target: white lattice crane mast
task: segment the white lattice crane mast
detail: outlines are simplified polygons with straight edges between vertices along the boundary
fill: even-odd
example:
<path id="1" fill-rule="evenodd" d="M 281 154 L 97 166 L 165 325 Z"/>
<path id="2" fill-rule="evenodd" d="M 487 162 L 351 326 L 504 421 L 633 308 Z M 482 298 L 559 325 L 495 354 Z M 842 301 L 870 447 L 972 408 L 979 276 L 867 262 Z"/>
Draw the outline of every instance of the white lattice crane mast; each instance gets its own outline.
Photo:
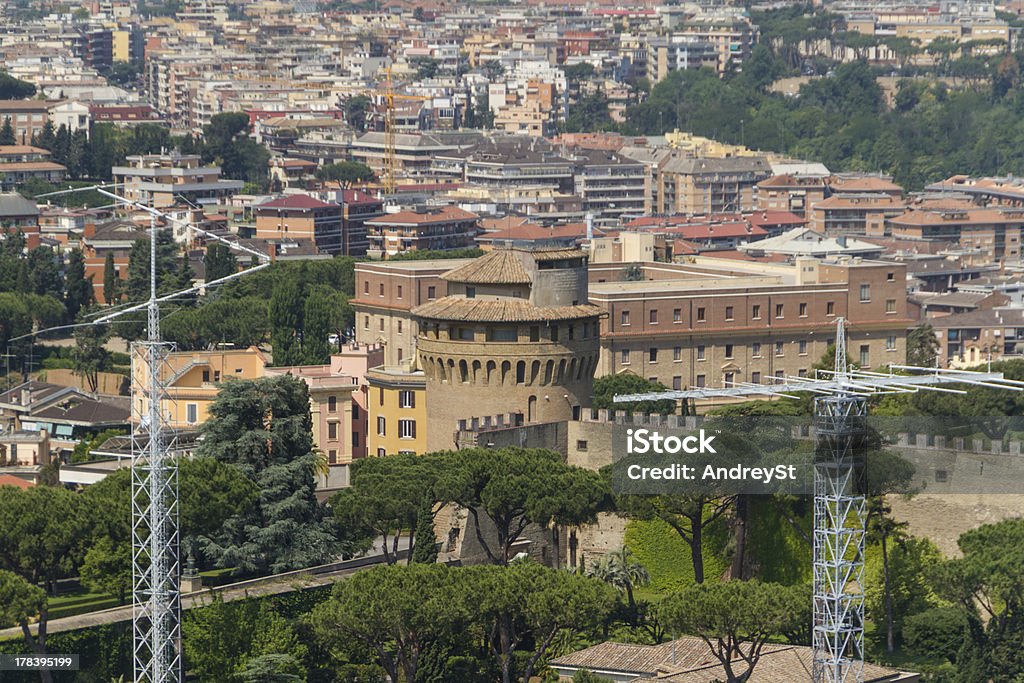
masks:
<path id="1" fill-rule="evenodd" d="M 943 385 L 960 384 L 1019 391 L 1024 390 L 1024 382 L 1005 379 L 1002 373 L 890 365 L 888 374 L 847 367 L 845 320 L 839 318 L 836 324 L 836 353 L 833 371 L 819 371 L 819 378 L 784 377 L 769 385 L 734 382 L 730 386 L 614 396 L 616 403 L 669 399 L 680 400 L 756 397 L 791 397 L 798 392 L 814 392 L 814 417 L 816 444 L 814 467 L 813 594 L 813 662 L 812 679 L 814 683 L 862 683 L 864 679 L 864 555 L 866 528 L 866 501 L 862 485 L 864 464 L 856 441 L 866 428 L 867 398 L 875 394 L 912 393 L 922 390 L 964 394 L 964 390 Z"/>

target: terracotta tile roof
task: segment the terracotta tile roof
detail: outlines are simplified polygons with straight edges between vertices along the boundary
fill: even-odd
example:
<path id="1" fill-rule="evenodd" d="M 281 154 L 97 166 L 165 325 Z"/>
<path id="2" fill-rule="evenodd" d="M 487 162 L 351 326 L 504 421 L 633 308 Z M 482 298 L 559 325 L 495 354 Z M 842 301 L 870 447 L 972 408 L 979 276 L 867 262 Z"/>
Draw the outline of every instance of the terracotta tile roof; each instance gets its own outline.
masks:
<path id="1" fill-rule="evenodd" d="M 510 250 L 501 249 L 490 252 L 442 275 L 442 279 L 453 282 L 476 284 L 530 284 L 532 280 L 521 259 L 516 253 Z"/>
<path id="2" fill-rule="evenodd" d="M 953 225 L 976 224 L 983 225 L 1000 223 L 1019 224 L 1024 224 L 1024 212 L 1020 209 L 1006 211 L 993 208 L 978 208 L 972 209 L 928 210 L 912 210 L 889 219 L 893 225 L 921 226 L 949 224 Z"/>
<path id="3" fill-rule="evenodd" d="M 705 224 L 680 226 L 669 228 L 666 232 L 688 240 L 726 239 L 740 237 L 763 237 L 769 233 L 763 228 L 754 226 L 749 226 L 745 223 L 724 223 L 720 224 Z"/>
<path id="4" fill-rule="evenodd" d="M 418 225 L 456 221 L 469 221 L 478 219 L 478 215 L 454 206 L 444 206 L 434 210 L 422 213 L 410 211 L 405 211 L 378 217 L 365 222 L 371 225 Z"/>
<path id="5" fill-rule="evenodd" d="M 0 473 L 0 486 L 13 486 L 25 490 L 31 488 L 33 484 L 21 478 L 12 475 Z"/>
<path id="6" fill-rule="evenodd" d="M 551 665 L 556 668 L 587 669 L 592 671 L 620 673 L 631 678 L 634 683 L 704 683 L 727 678 L 723 668 L 700 637 L 686 636 L 658 645 L 638 645 L 607 642 L 552 660 Z M 749 683 L 806 683 L 811 677 L 812 651 L 810 647 L 766 644 Z M 865 662 L 864 677 L 865 683 L 881 683 L 887 681 L 916 681 L 918 676 Z M 740 663 L 738 668 L 743 672 L 745 665 Z"/>
<path id="7" fill-rule="evenodd" d="M 743 215 L 752 226 L 782 225 L 784 224 L 803 225 L 808 222 L 804 217 L 788 211 L 772 210 L 766 210 Z"/>
<path id="8" fill-rule="evenodd" d="M 532 258 L 536 261 L 546 261 L 577 258 L 581 258 L 586 255 L 582 250 L 576 249 L 551 249 L 549 250 L 532 250 L 529 252 Z"/>
<path id="9" fill-rule="evenodd" d="M 0 161 L 0 171 L 66 171 L 66 167 L 58 163 L 46 161 L 8 162 Z"/>
<path id="10" fill-rule="evenodd" d="M 586 223 L 573 223 L 557 225 L 549 227 L 532 223 L 522 223 L 517 225 L 511 225 L 505 228 L 489 230 L 484 234 L 477 237 L 478 241 L 502 240 L 533 241 L 555 240 L 570 241 L 574 239 L 583 239 L 586 235 Z M 602 234 L 599 229 L 595 227 L 595 234 Z"/>
<path id="11" fill-rule="evenodd" d="M 842 192 L 902 192 L 902 187 L 886 179 L 877 177 L 862 177 L 858 178 L 838 178 L 831 185 L 832 190 L 837 193 Z"/>
<path id="12" fill-rule="evenodd" d="M 794 646 L 784 647 L 766 645 L 756 667 L 746 683 L 804 683 L 811 679 L 812 651 L 809 647 Z M 713 664 L 667 675 L 650 676 L 635 679 L 633 683 L 705 683 L 716 680 L 726 680 L 727 676 L 723 667 L 717 661 Z M 863 671 L 865 683 L 881 683 L 889 681 L 918 681 L 918 676 L 865 662 Z M 744 663 L 737 667 L 742 672 L 745 668 Z"/>
<path id="13" fill-rule="evenodd" d="M 697 667 L 717 662 L 701 639 L 686 637 L 653 646 L 605 642 L 552 660 L 551 665 L 584 668 L 592 670 L 611 671 L 644 675 L 652 675 L 666 667 L 675 669 Z"/>
<path id="14" fill-rule="evenodd" d="M 37 147 L 30 145 L 0 145 L 0 157 L 11 155 L 15 155 L 34 154 L 49 157 L 51 152 L 43 148 Z"/>
<path id="15" fill-rule="evenodd" d="M 538 307 L 522 299 L 472 299 L 459 296 L 447 296 L 433 302 L 427 303 L 412 310 L 412 314 L 419 317 L 455 321 L 492 322 L 541 322 L 555 320 L 578 319 L 602 316 L 603 311 L 600 307 L 589 304 L 555 307 Z"/>

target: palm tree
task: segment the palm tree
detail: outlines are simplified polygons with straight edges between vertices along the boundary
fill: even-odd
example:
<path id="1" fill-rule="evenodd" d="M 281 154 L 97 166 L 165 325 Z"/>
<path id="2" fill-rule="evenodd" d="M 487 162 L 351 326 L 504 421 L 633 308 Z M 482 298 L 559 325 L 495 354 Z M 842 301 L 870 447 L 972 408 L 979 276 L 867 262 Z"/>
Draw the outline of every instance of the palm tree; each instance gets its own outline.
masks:
<path id="1" fill-rule="evenodd" d="M 587 568 L 585 572 L 587 576 L 599 579 L 626 593 L 629 609 L 629 613 L 631 622 L 635 620 L 636 612 L 636 604 L 633 592 L 633 587 L 647 585 L 650 581 L 650 576 L 646 568 L 636 560 L 634 555 L 625 545 L 618 551 L 601 557 Z"/>

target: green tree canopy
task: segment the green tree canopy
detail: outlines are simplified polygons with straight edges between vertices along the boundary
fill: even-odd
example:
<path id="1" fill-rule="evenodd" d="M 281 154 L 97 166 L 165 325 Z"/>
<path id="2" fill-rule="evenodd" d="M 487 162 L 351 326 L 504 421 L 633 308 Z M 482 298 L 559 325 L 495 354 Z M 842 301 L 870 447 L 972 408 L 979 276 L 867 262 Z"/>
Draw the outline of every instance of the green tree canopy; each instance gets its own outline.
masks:
<path id="1" fill-rule="evenodd" d="M 643 401 L 624 403 L 617 403 L 613 401 L 614 396 L 665 391 L 669 390 L 663 384 L 645 379 L 627 371 L 612 375 L 608 375 L 594 379 L 592 405 L 595 409 L 606 409 L 637 413 L 668 414 L 675 412 L 675 401 L 668 399 L 653 401 Z"/>
<path id="2" fill-rule="evenodd" d="M 343 161 L 337 163 L 325 165 L 317 169 L 316 176 L 320 180 L 341 182 L 344 186 L 364 182 L 375 180 L 375 175 L 369 167 L 362 163 L 350 161 Z"/>
<path id="3" fill-rule="evenodd" d="M 732 581 L 723 583 L 711 582 L 694 586 L 666 598 L 661 605 L 662 618 L 675 632 L 698 635 L 705 642 L 710 652 L 723 666 L 727 683 L 742 683 L 750 678 L 769 639 L 800 629 L 801 625 L 811 620 L 811 594 L 808 586 L 789 586 L 751 581 Z"/>
<path id="4" fill-rule="evenodd" d="M 224 383 L 210 409 L 210 417 L 203 427 L 203 441 L 196 453 L 198 457 L 210 457 L 235 467 L 257 486 L 260 494 L 256 505 L 227 519 L 220 530 L 201 537 L 199 543 L 202 552 L 220 567 L 236 567 L 249 572 L 279 572 L 311 566 L 326 561 L 341 550 L 324 519 L 321 507 L 314 495 L 316 470 L 318 458 L 313 448 L 308 392 L 303 381 L 288 374 L 250 381 L 230 380 Z"/>

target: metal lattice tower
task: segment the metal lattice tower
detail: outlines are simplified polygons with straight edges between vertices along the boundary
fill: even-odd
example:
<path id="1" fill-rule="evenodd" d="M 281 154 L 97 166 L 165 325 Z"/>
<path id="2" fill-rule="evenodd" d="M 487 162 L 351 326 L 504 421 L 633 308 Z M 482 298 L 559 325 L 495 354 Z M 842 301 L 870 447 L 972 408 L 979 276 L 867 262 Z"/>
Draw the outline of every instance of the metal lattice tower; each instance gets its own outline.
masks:
<path id="1" fill-rule="evenodd" d="M 133 594 L 135 605 L 133 615 L 135 680 L 156 683 L 178 682 L 182 679 L 179 578 L 180 574 L 177 469 L 173 456 L 173 445 L 161 411 L 167 391 L 163 380 L 169 345 L 161 341 L 159 305 L 157 301 L 157 232 L 155 216 L 150 218 L 150 296 L 147 306 L 147 340 L 133 344 L 133 362 L 140 357 L 145 359 L 145 374 L 132 369 L 132 393 L 133 411 L 139 411 L 132 434 L 132 478 Z M 137 378 L 143 379 L 146 386 L 138 386 Z"/>
<path id="2" fill-rule="evenodd" d="M 867 515 L 864 454 L 860 441 L 866 430 L 867 398 L 875 394 L 912 393 L 922 390 L 964 394 L 965 390 L 937 385 L 964 384 L 1018 391 L 1024 390 L 1024 382 L 1005 379 L 1002 373 L 890 365 L 888 374 L 847 367 L 845 320 L 841 318 L 836 323 L 834 370 L 819 372 L 819 378 L 785 377 L 770 385 L 735 382 L 730 386 L 615 396 L 614 402 L 754 397 L 792 397 L 795 392 L 814 392 L 814 419 L 816 442 L 814 466 L 812 683 L 862 683 L 864 679 L 864 557 Z"/>
<path id="3" fill-rule="evenodd" d="M 166 363 L 172 345 L 162 340 L 160 329 L 160 304 L 246 275 L 271 265 L 269 256 L 174 218 L 143 203 L 127 199 L 98 186 L 50 194 L 61 194 L 91 190 L 113 199 L 117 205 L 127 205 L 149 214 L 150 282 L 148 301 L 132 305 L 96 319 L 92 324 L 102 324 L 129 314 L 146 310 L 147 340 L 132 343 L 132 465 L 131 486 L 133 597 L 133 648 L 134 682 L 139 683 L 176 683 L 183 680 L 181 628 L 178 479 L 175 433 L 166 423 L 162 408 L 168 396 L 168 384 L 172 375 Z M 246 253 L 260 260 L 259 264 L 199 286 L 163 295 L 158 294 L 157 270 L 158 218 L 167 223 L 178 224 L 209 239 L 223 243 L 233 250 Z"/>

